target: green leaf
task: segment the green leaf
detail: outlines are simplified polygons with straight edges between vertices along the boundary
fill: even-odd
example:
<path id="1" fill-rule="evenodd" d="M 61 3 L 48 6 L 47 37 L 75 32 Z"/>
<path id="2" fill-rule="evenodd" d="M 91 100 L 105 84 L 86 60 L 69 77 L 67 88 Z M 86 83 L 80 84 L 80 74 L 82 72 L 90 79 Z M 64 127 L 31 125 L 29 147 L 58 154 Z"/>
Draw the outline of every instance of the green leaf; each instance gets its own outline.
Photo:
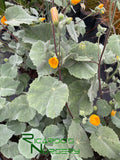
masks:
<path id="1" fill-rule="evenodd" d="M 112 119 L 113 125 L 114 123 L 117 128 L 120 128 L 120 113 L 118 112 L 114 115 L 116 116 L 111 116 L 111 121 Z"/>
<path id="2" fill-rule="evenodd" d="M 35 21 L 38 19 L 36 17 L 32 16 L 29 15 L 22 7 L 22 6 L 15 5 L 11 7 L 10 7 L 7 9 L 6 10 L 5 14 L 7 21 L 6 23 L 13 26 L 19 26 L 21 24 L 32 24 L 34 20 Z"/>
<path id="3" fill-rule="evenodd" d="M 71 23 L 68 25 L 66 25 L 67 29 L 68 32 L 72 39 L 76 42 L 78 42 L 78 38 L 77 34 L 75 30 L 74 22 L 72 20 Z"/>
<path id="4" fill-rule="evenodd" d="M 88 91 L 88 95 L 91 103 L 92 101 L 92 104 L 94 100 L 97 96 L 97 94 L 99 86 L 98 79 L 97 75 L 95 75 L 91 81 L 91 85 Z"/>
<path id="5" fill-rule="evenodd" d="M 26 142 L 26 141 L 21 138 L 19 141 L 18 146 L 19 152 L 26 158 L 32 158 L 36 156 L 39 152 L 33 148 L 32 149 L 33 149 L 33 153 L 31 153 L 31 147 L 31 143 Z M 34 138 L 29 140 L 31 142 L 39 149 L 40 149 L 40 144 L 39 143 L 35 143 L 34 140 L 34 139 L 41 138 L 41 142 L 44 138 L 41 132 L 37 129 L 32 129 L 28 132 L 23 132 L 23 134 L 33 134 Z M 27 136 L 30 137 L 32 136 Z"/>
<path id="6" fill-rule="evenodd" d="M 54 118 L 60 115 L 60 113 L 62 110 L 64 106 L 68 99 L 69 92 L 66 84 L 64 84 L 60 81 L 57 80 L 57 79 L 47 76 L 48 77 L 43 77 L 40 79 L 35 79 L 31 85 L 28 93 L 28 100 L 30 107 L 31 107 L 37 110 L 39 114 L 45 115 L 45 113 L 48 117 L 53 118 Z"/>
<path id="7" fill-rule="evenodd" d="M 64 138 L 64 133 L 65 135 L 64 131 L 65 133 L 63 126 L 59 127 L 55 125 L 50 125 L 46 127 L 43 133 L 43 134 L 46 139 L 51 138 Z"/>
<path id="8" fill-rule="evenodd" d="M 7 144 L 1 147 L 1 151 L 4 156 L 8 158 L 12 158 L 19 154 L 18 148 L 18 144 L 14 142 L 8 142 Z"/>
<path id="9" fill-rule="evenodd" d="M 18 155 L 14 157 L 13 160 L 29 160 L 31 159 L 27 159 L 21 155 Z"/>
<path id="10" fill-rule="evenodd" d="M 33 108 L 29 107 L 29 106 L 26 95 L 22 95 L 16 98 L 10 103 L 9 104 L 9 119 L 12 120 L 19 120 L 21 122 L 27 122 L 33 119 L 36 113 L 36 112 Z"/>
<path id="11" fill-rule="evenodd" d="M 100 155 L 104 157 L 108 157 L 109 159 L 113 158 L 115 159 L 119 157 L 120 155 L 119 156 L 120 150 L 120 143 L 119 139 L 117 135 L 111 128 L 107 127 L 104 126 L 103 128 L 103 126 L 101 127 L 96 131 L 98 132 L 93 133 L 90 138 L 90 142 L 93 149 Z"/>
<path id="12" fill-rule="evenodd" d="M 77 33 L 78 36 L 78 38 L 81 33 L 82 37 L 85 33 L 85 28 L 86 26 L 83 20 L 77 17 L 75 19 L 76 24 L 75 22 L 75 29 Z"/>
<path id="13" fill-rule="evenodd" d="M 1 97 L 0 98 L 0 109 L 4 108 L 6 103 L 6 99 Z"/>
<path id="14" fill-rule="evenodd" d="M 84 114 L 87 115 L 91 114 L 93 110 L 93 108 L 90 101 L 89 100 L 87 93 L 90 86 L 90 84 L 86 81 L 80 80 L 78 80 L 74 82 L 69 85 L 69 92 L 70 92 L 69 96 L 68 105 L 70 109 L 71 113 L 72 113 L 74 118 L 79 116 L 80 110 L 84 111 Z"/>
<path id="15" fill-rule="evenodd" d="M 120 51 L 119 53 L 120 49 L 120 35 L 113 34 L 109 37 L 107 47 L 107 50 L 111 50 L 113 54 L 120 57 Z"/>
<path id="16" fill-rule="evenodd" d="M 28 124 L 34 127 L 38 127 L 40 124 L 41 119 L 42 121 L 43 116 L 37 113 L 36 113 L 35 117 L 30 121 L 27 123 L 30 123 Z"/>
<path id="17" fill-rule="evenodd" d="M 84 160 L 81 158 L 76 154 L 72 154 L 74 153 L 70 154 L 70 160 Z"/>
<path id="18" fill-rule="evenodd" d="M 76 61 L 84 61 L 82 60 L 87 61 L 92 61 L 92 60 L 97 62 L 98 60 L 98 45 L 91 42 L 86 41 L 82 41 L 84 42 L 80 42 L 79 44 L 73 45 L 75 46 L 71 49 L 71 53 L 72 52 L 74 57 Z M 99 49 L 99 53 L 101 51 L 100 47 Z"/>
<path id="19" fill-rule="evenodd" d="M 55 142 L 53 146 L 48 146 L 46 147 L 50 150 L 48 151 L 51 151 L 52 160 L 67 160 L 69 158 L 68 145 L 65 143 L 63 143 L 55 144 Z M 54 148 L 54 153 L 53 151 Z"/>
<path id="20" fill-rule="evenodd" d="M 15 78 L 17 75 L 17 67 L 12 65 L 9 63 L 4 63 L 6 64 L 2 64 L 1 67 L 0 74 L 2 77 L 6 77 Z"/>
<path id="21" fill-rule="evenodd" d="M 51 54 L 50 54 L 48 49 L 49 43 L 50 42 L 46 42 L 46 43 L 42 41 L 36 41 L 38 42 L 34 43 L 30 51 L 30 57 L 33 63 L 37 68 L 37 73 L 38 71 L 39 76 L 48 75 L 54 72 L 54 68 L 53 70 L 48 63 L 48 61 L 51 56 Z"/>
<path id="22" fill-rule="evenodd" d="M 77 62 L 74 60 L 71 59 L 67 61 L 65 65 L 65 66 L 68 70 L 70 74 L 78 78 L 83 79 L 89 79 L 93 77 L 94 77 L 94 76 L 97 72 L 97 65 L 93 63 L 89 62 Z"/>
<path id="23" fill-rule="evenodd" d="M 0 96 L 9 96 L 15 94 L 16 92 L 17 87 L 19 83 L 18 81 L 13 80 L 13 78 L 7 77 L 0 77 Z"/>
<path id="24" fill-rule="evenodd" d="M 86 132 L 91 133 L 97 132 L 95 131 L 99 128 L 98 127 L 93 125 L 88 121 L 84 124 L 83 125 L 83 126 Z"/>
<path id="25" fill-rule="evenodd" d="M 10 138 L 11 138 L 14 133 L 12 130 L 8 129 L 7 125 L 0 124 L 0 136 L 1 134 L 0 139 L 0 147 L 6 144 Z"/>
<path id="26" fill-rule="evenodd" d="M 111 111 L 112 110 L 110 105 L 108 104 L 106 100 L 104 100 L 100 99 L 99 101 L 98 99 L 96 106 L 97 104 L 97 114 L 103 117 L 105 117 L 109 115 L 110 115 Z"/>
<path id="27" fill-rule="evenodd" d="M 120 108 L 120 91 L 118 91 L 114 96 L 115 101 L 118 103 L 117 108 Z"/>
<path id="28" fill-rule="evenodd" d="M 0 122 L 1 122 L 9 118 L 9 115 L 8 106 L 6 106 L 1 109 L 0 110 Z"/>
<path id="29" fill-rule="evenodd" d="M 93 156 L 93 152 L 90 145 L 89 140 L 87 136 L 87 135 L 83 129 L 77 121 L 73 120 L 70 127 L 69 128 L 68 134 L 68 138 L 74 138 L 74 144 L 68 144 L 68 145 L 70 148 L 73 147 L 73 149 L 78 150 L 76 151 L 80 150 L 80 152 L 81 153 L 77 154 L 80 158 L 86 158 L 91 157 Z"/>
<path id="30" fill-rule="evenodd" d="M 26 26 L 22 27 L 24 28 L 24 36 L 22 37 L 24 42 L 27 43 L 33 44 L 34 43 L 38 41 L 39 40 L 43 41 L 47 41 L 51 39 L 53 37 L 52 34 L 52 28 L 50 23 L 39 23 L 41 24 L 37 24 L 32 26 Z"/>
<path id="31" fill-rule="evenodd" d="M 9 59 L 9 63 L 13 65 L 14 67 L 16 65 L 20 65 L 23 61 L 22 57 L 21 57 L 16 54 L 14 55 L 12 55 Z"/>
<path id="32" fill-rule="evenodd" d="M 7 124 L 8 128 L 15 132 L 14 135 L 19 135 L 23 132 L 24 132 L 26 128 L 26 124 L 18 121 L 17 120 L 15 121 L 11 121 L 7 122 Z"/>

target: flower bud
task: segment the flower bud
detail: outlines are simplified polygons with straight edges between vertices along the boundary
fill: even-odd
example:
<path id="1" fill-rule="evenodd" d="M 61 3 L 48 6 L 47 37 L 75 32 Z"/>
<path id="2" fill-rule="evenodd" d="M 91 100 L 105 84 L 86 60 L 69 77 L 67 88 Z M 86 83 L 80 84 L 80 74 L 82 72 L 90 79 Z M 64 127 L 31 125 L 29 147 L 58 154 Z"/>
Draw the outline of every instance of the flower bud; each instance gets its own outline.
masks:
<path id="1" fill-rule="evenodd" d="M 66 19 L 66 23 L 68 26 L 71 22 L 73 18 L 71 17 L 67 17 Z"/>
<path id="2" fill-rule="evenodd" d="M 4 62 L 8 62 L 8 58 L 4 58 Z"/>
<path id="3" fill-rule="evenodd" d="M 93 106 L 93 110 L 96 111 L 97 111 L 97 106 Z"/>
<path id="4" fill-rule="evenodd" d="M 84 42 L 80 42 L 79 44 L 79 48 L 82 50 L 83 50 L 87 47 L 86 46 Z"/>
<path id="5" fill-rule="evenodd" d="M 51 12 L 51 16 L 53 24 L 57 26 L 59 22 L 58 13 L 58 12 L 56 7 L 52 7 L 50 11 Z"/>
<path id="6" fill-rule="evenodd" d="M 60 13 L 58 16 L 59 20 L 63 20 L 64 16 L 64 14 Z"/>

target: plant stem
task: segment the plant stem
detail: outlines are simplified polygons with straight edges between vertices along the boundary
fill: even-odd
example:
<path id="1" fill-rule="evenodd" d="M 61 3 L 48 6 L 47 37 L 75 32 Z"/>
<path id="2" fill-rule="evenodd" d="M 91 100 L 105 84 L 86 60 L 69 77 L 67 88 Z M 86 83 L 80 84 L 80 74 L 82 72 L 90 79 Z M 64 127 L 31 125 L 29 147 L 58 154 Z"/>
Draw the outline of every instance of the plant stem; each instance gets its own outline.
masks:
<path id="1" fill-rule="evenodd" d="M 52 24 L 53 36 L 54 41 L 55 53 L 58 60 L 59 60 L 58 54 L 57 53 L 57 49 L 55 37 L 55 31 L 54 24 Z M 58 63 L 58 70 L 59 74 L 59 78 L 62 82 L 61 70 L 60 69 L 60 65 Z"/>
<path id="2" fill-rule="evenodd" d="M 68 103 L 66 103 L 66 106 L 70 115 L 72 118 L 73 119 L 74 118 L 68 106 Z"/>
<path id="3" fill-rule="evenodd" d="M 115 10 L 116 12 L 117 1 L 115 1 L 113 12 L 112 18 L 110 15 L 111 19 L 110 20 L 110 26 L 109 26 L 105 40 L 105 42 L 101 55 L 99 59 L 98 68 L 98 75 L 99 87 L 100 97 L 102 100 L 103 97 L 102 92 L 101 81 L 100 77 L 101 79 L 101 73 L 100 68 L 103 55 L 106 48 L 107 42 L 110 35 L 111 30 L 113 21 L 114 20 Z M 111 13 L 111 12 L 110 11 L 110 13 Z"/>
<path id="4" fill-rule="evenodd" d="M 52 24 L 53 38 L 54 39 L 55 54 L 56 54 L 56 56 L 58 58 L 58 61 L 60 59 L 60 56 L 58 57 L 58 54 L 57 54 L 57 46 L 56 46 L 56 40 L 55 40 L 55 28 L 54 28 L 54 24 Z M 60 63 L 58 64 L 59 79 L 62 81 L 62 76 L 61 75 Z M 72 117 L 73 120 L 73 116 L 69 108 L 67 103 L 66 103 L 66 106 L 71 117 Z M 59 35 L 59 52 L 60 52 L 60 35 Z M 54 6 L 54 0 L 52 0 L 52 8 Z M 59 53 L 60 54 L 60 53 Z M 60 62 L 60 61 L 59 61 Z"/>

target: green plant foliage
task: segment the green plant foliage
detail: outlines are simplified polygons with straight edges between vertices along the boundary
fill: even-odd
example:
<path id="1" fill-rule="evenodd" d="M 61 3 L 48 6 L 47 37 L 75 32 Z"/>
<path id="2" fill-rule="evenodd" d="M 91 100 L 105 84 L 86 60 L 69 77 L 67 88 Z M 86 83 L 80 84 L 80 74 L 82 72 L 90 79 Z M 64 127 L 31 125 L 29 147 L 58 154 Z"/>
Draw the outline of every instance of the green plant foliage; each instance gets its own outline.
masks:
<path id="1" fill-rule="evenodd" d="M 8 106 L 4 106 L 1 110 L 0 108 L 0 122 L 1 122 L 9 118 L 9 115 Z"/>
<path id="2" fill-rule="evenodd" d="M 76 150 L 80 150 L 80 153 L 77 155 L 81 158 L 86 158 L 91 157 L 93 156 L 93 152 L 90 145 L 89 140 L 86 133 L 85 133 L 84 129 L 80 126 L 79 122 L 78 122 L 74 120 L 73 120 L 69 128 L 68 134 L 68 138 L 72 138 L 70 137 L 74 138 L 74 144 L 69 144 L 67 145 L 71 148 L 74 148 Z"/>
<path id="3" fill-rule="evenodd" d="M 67 61 L 65 65 L 66 68 L 68 69 L 69 73 L 77 78 L 82 79 L 89 79 L 93 77 L 94 77 L 94 76 L 97 72 L 97 65 L 93 63 L 89 62 L 78 62 L 72 59 L 71 59 Z M 85 73 L 87 74 L 84 74 Z"/>
<path id="4" fill-rule="evenodd" d="M 84 124 L 83 125 L 83 126 L 86 132 L 91 133 L 93 133 L 97 131 L 98 127 L 93 125 L 88 121 Z"/>
<path id="5" fill-rule="evenodd" d="M 77 155 L 73 154 L 70 154 L 70 160 L 84 160 L 81 158 L 76 154 Z"/>
<path id="6" fill-rule="evenodd" d="M 15 121 L 11 121 L 7 123 L 7 127 L 13 131 L 14 131 L 14 135 L 19 135 L 23 132 L 24 132 L 26 128 L 26 124 L 18 121 L 16 119 Z"/>
<path id="7" fill-rule="evenodd" d="M 41 23 L 39 24 L 38 24 L 30 26 L 24 26 L 24 34 L 23 41 L 26 43 L 34 44 L 33 43 L 38 41 L 39 40 L 43 41 L 47 41 L 51 39 L 52 39 L 52 31 L 51 24 L 49 23 Z"/>
<path id="8" fill-rule="evenodd" d="M 103 100 L 101 99 L 97 101 L 97 114 L 103 117 L 107 116 L 111 113 L 111 109 L 112 110 L 110 105 L 108 104 L 106 100 Z"/>
<path id="9" fill-rule="evenodd" d="M 31 158 L 35 157 L 38 153 L 39 152 L 34 149 L 33 148 L 33 152 L 31 155 L 31 145 L 32 144 L 28 143 L 21 138 L 19 141 L 18 146 L 19 152 L 26 158 Z M 34 136 L 34 138 L 39 138 L 44 139 L 44 137 L 41 132 L 37 129 L 32 129 L 28 132 L 27 133 L 35 135 Z M 35 146 L 39 148 L 40 148 L 40 144 L 36 143 L 35 142 Z M 33 143 L 35 141 L 33 139 L 29 140 Z"/>
<path id="10" fill-rule="evenodd" d="M 91 81 L 91 85 L 88 91 L 88 95 L 91 103 L 92 101 L 92 104 L 94 100 L 97 96 L 97 94 L 99 86 L 97 75 L 95 75 Z"/>
<path id="11" fill-rule="evenodd" d="M 14 142 L 8 142 L 8 143 L 1 147 L 1 151 L 4 155 L 4 156 L 8 158 L 12 158 L 19 154 L 18 148 L 18 144 Z"/>
<path id="12" fill-rule="evenodd" d="M 14 157 L 13 160 L 31 160 L 24 157 L 22 155 L 18 155 Z"/>
<path id="13" fill-rule="evenodd" d="M 59 160 L 63 159 L 67 160 L 69 158 L 69 154 L 70 153 L 66 152 L 67 149 L 68 151 L 68 146 L 65 142 L 65 144 L 60 143 L 62 144 L 55 144 L 51 147 L 52 146 L 47 146 L 48 149 L 61 149 L 59 150 L 64 149 L 65 151 L 61 151 L 65 154 L 59 154 L 59 157 L 58 154 L 54 154 L 54 151 L 52 154 L 51 152 L 52 160 L 57 160 L 55 159 Z"/>
<path id="14" fill-rule="evenodd" d="M 119 53 L 120 49 L 120 35 L 116 35 L 114 34 L 110 36 L 108 41 L 107 48 L 108 52 L 109 50 L 112 51 L 113 54 L 117 56 L 120 56 L 120 51 Z"/>
<path id="15" fill-rule="evenodd" d="M 12 63 L 11 65 L 8 61 L 7 63 L 1 65 L 0 70 L 0 74 L 2 77 L 6 77 L 7 79 L 7 77 L 14 78 L 17 76 L 17 68 L 14 64 L 14 67 Z"/>
<path id="16" fill-rule="evenodd" d="M 111 116 L 111 119 L 113 123 L 116 127 L 120 128 L 120 113 L 118 112 L 114 115 L 116 116 Z"/>
<path id="17" fill-rule="evenodd" d="M 111 7 L 109 11 L 110 24 L 107 29 L 100 26 L 96 27 L 97 22 L 104 22 L 101 20 L 104 15 L 100 15 L 101 19 L 96 19 L 106 7 L 98 6 L 100 2 L 95 0 L 81 1 L 76 6 L 71 4 L 70 0 L 19 0 L 12 0 L 8 1 L 0 0 L 0 12 L 2 20 L 6 17 L 7 20 L 1 21 L 0 28 L 0 105 L 0 151 L 2 155 L 13 160 L 26 160 L 39 159 L 64 160 L 89 160 L 98 159 L 109 160 L 120 160 L 120 114 L 119 110 L 120 106 L 120 93 L 119 89 L 120 79 L 120 35 L 112 34 L 114 23 L 116 7 L 120 8 L 119 1 L 111 0 Z M 90 119 L 91 114 L 95 114 L 100 117 L 100 126 L 95 126 Z M 49 58 L 56 57 L 59 63 L 54 70 L 49 63 Z M 57 12 L 52 16 L 51 7 L 56 7 L 58 11 L 58 25 L 54 25 L 53 18 L 57 18 Z M 91 20 L 96 22 L 92 24 L 94 27 L 88 26 L 87 23 L 91 23 Z M 89 12 L 84 12 L 84 4 L 89 6 L 85 6 Z M 114 116 L 110 115 L 112 110 L 116 111 Z M 26 134 L 27 141 L 24 140 L 22 134 Z M 70 139 L 74 139 L 74 143 L 70 143 Z M 80 41 L 82 38 L 90 41 Z M 79 14 L 84 17 L 81 20 Z M 106 94 L 110 99 L 106 100 Z M 54 59 L 51 64 L 55 65 Z M 29 134 L 34 135 L 31 139 Z M 92 43 L 95 39 L 96 43 Z M 67 17 L 68 14 L 72 17 Z M 97 119 L 94 119 L 94 124 Z M 108 13 L 106 10 L 105 15 Z"/>
<path id="18" fill-rule="evenodd" d="M 74 22 L 73 21 L 68 25 L 66 26 L 69 34 L 74 41 L 77 42 L 78 42 L 78 36 L 75 30 L 74 26 Z"/>
<path id="19" fill-rule="evenodd" d="M 50 125 L 46 127 L 43 133 L 44 136 L 47 140 L 48 136 L 50 138 L 64 138 L 65 130 L 64 132 L 64 127 L 62 126 Z"/>
<path id="20" fill-rule="evenodd" d="M 0 147 L 6 144 L 10 138 L 11 138 L 14 133 L 15 132 L 11 130 L 9 129 L 8 129 L 7 125 L 0 124 L 0 136 L 1 134 L 0 139 Z"/>
<path id="21" fill-rule="evenodd" d="M 36 41 L 38 42 L 34 43 L 30 51 L 30 57 L 33 63 L 37 68 L 37 73 L 38 71 L 39 76 L 47 75 L 55 72 L 54 71 L 52 68 L 50 68 L 50 64 L 49 66 L 48 61 L 52 54 L 50 52 L 48 48 L 48 44 L 50 47 L 49 41 L 45 43 L 46 42 L 40 41 Z"/>
<path id="22" fill-rule="evenodd" d="M 119 108 L 120 104 L 120 91 L 117 91 L 117 92 L 114 96 L 115 101 L 118 103 L 117 108 Z"/>
<path id="23" fill-rule="evenodd" d="M 21 7 L 23 6 L 11 6 L 13 7 L 8 7 L 10 8 L 6 9 L 5 15 L 7 20 L 7 24 L 11 25 L 12 26 L 19 26 L 21 24 L 31 24 L 34 22 L 32 21 L 37 21 L 37 18 L 33 16 L 31 16 Z"/>
<path id="24" fill-rule="evenodd" d="M 13 66 L 20 65 L 23 61 L 22 57 L 21 57 L 17 55 L 14 55 L 9 58 L 9 63 L 13 65 Z"/>
<path id="25" fill-rule="evenodd" d="M 117 159 L 119 157 L 120 149 L 120 142 L 118 137 L 114 131 L 110 128 L 105 126 L 103 127 L 104 126 L 100 127 L 97 131 L 98 132 L 93 133 L 90 138 L 90 143 L 93 149 L 102 156 L 107 157 L 110 159 L 113 158 L 113 159 Z"/>
<path id="26" fill-rule="evenodd" d="M 26 95 L 22 95 L 18 97 L 13 100 L 9 105 L 9 119 L 12 120 L 19 120 L 21 122 L 27 122 L 33 119 L 36 113 L 36 112 L 33 108 L 29 107 L 29 106 Z"/>
<path id="27" fill-rule="evenodd" d="M 0 76 L 0 96 L 8 96 L 12 95 L 16 93 L 16 90 L 18 86 L 19 82 L 14 80 L 13 78 L 7 77 L 2 76 L 1 78 Z"/>
<path id="28" fill-rule="evenodd" d="M 31 125 L 29 126 L 38 127 L 40 122 L 40 121 L 43 117 L 43 116 L 37 113 L 36 114 L 35 116 L 31 121 L 27 122 Z"/>
<path id="29" fill-rule="evenodd" d="M 0 98 L 0 108 L 1 110 L 4 106 L 5 108 L 6 100 L 7 99 L 0 97 Z"/>
<path id="30" fill-rule="evenodd" d="M 47 77 L 43 77 L 40 79 L 36 79 L 31 85 L 29 91 L 27 95 L 27 97 L 30 107 L 31 107 L 37 110 L 39 114 L 45 115 L 45 113 L 48 117 L 52 118 L 56 118 L 55 117 L 59 116 L 59 115 L 68 99 L 69 92 L 67 86 L 68 85 L 66 85 L 54 78 L 46 76 Z"/>
<path id="31" fill-rule="evenodd" d="M 74 82 L 69 85 L 69 90 L 70 92 L 69 97 L 68 104 L 72 113 L 74 117 L 78 117 L 81 109 L 83 111 L 85 115 L 87 115 L 91 114 L 91 113 L 93 110 L 93 108 L 90 101 L 89 102 L 89 98 L 87 94 L 88 90 L 90 86 L 90 84 L 86 81 L 80 80 L 78 80 Z"/>

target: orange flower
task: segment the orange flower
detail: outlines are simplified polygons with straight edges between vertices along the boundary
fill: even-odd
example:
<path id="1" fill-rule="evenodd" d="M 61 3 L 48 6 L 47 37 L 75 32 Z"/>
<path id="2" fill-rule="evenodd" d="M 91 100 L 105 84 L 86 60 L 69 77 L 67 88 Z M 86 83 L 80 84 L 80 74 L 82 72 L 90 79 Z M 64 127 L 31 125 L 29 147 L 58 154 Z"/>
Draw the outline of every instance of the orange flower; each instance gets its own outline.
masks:
<path id="1" fill-rule="evenodd" d="M 52 7 L 50 11 L 51 13 L 51 17 L 54 24 L 57 25 L 59 21 L 57 8 L 56 7 Z"/>
<path id="2" fill-rule="evenodd" d="M 42 22 L 47 18 L 41 17 L 43 18 L 39 18 L 40 21 Z"/>
<path id="3" fill-rule="evenodd" d="M 93 113 L 90 117 L 90 123 L 95 126 L 99 126 L 100 122 L 100 120 L 99 116 L 98 116 L 94 114 Z"/>
<path id="4" fill-rule="evenodd" d="M 117 111 L 113 110 L 111 112 L 111 116 L 115 116 L 116 112 Z"/>
<path id="5" fill-rule="evenodd" d="M 54 69 L 58 67 L 59 62 L 57 58 L 55 57 L 51 57 L 53 58 L 50 58 L 48 62 L 49 62 L 50 67 Z"/>
<path id="6" fill-rule="evenodd" d="M 116 59 L 119 60 L 119 56 L 116 56 Z"/>
<path id="7" fill-rule="evenodd" d="M 105 4 L 100 3 L 102 4 L 98 5 L 99 8 L 102 9 L 104 5 Z"/>
<path id="8" fill-rule="evenodd" d="M 7 20 L 5 16 L 4 15 L 1 19 L 1 23 L 5 25 L 8 25 L 5 23 Z"/>
<path id="9" fill-rule="evenodd" d="M 79 3 L 81 0 L 71 0 L 71 4 L 75 5 Z"/>

